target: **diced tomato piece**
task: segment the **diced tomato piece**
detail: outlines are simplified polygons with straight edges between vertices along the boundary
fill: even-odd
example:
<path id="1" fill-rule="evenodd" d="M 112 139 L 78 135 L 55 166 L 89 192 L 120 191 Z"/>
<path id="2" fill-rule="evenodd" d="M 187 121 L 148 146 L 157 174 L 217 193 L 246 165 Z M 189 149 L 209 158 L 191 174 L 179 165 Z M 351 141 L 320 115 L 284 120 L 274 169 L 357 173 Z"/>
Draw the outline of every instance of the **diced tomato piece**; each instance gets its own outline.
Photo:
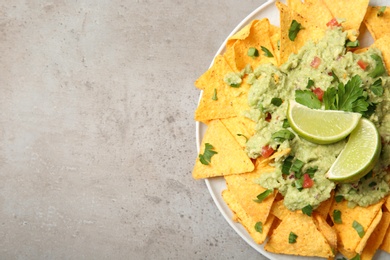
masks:
<path id="1" fill-rule="evenodd" d="M 326 25 L 328 27 L 337 27 L 341 26 L 340 22 L 339 24 L 336 18 L 334 18 L 330 20 Z"/>
<path id="2" fill-rule="evenodd" d="M 271 113 L 267 112 L 265 118 L 266 121 L 269 122 L 271 121 L 272 117 Z"/>
<path id="3" fill-rule="evenodd" d="M 309 174 L 305 173 L 303 176 L 303 185 L 302 183 L 303 188 L 310 188 L 314 185 L 314 181 L 310 178 Z"/>
<path id="4" fill-rule="evenodd" d="M 358 60 L 357 63 L 361 68 L 361 69 L 365 70 L 367 68 L 368 64 L 362 60 Z"/>
<path id="5" fill-rule="evenodd" d="M 312 90 L 313 92 L 317 97 L 320 101 L 322 101 L 324 93 L 324 91 L 320 88 L 316 87 L 318 88 L 316 88 Z"/>
<path id="6" fill-rule="evenodd" d="M 317 68 L 318 68 L 318 67 L 321 63 L 321 59 L 319 57 L 315 56 L 310 65 L 312 66 L 310 67 Z"/>
<path id="7" fill-rule="evenodd" d="M 273 148 L 268 145 L 267 145 L 263 147 L 262 148 L 262 157 L 267 158 L 271 156 L 275 151 Z"/>

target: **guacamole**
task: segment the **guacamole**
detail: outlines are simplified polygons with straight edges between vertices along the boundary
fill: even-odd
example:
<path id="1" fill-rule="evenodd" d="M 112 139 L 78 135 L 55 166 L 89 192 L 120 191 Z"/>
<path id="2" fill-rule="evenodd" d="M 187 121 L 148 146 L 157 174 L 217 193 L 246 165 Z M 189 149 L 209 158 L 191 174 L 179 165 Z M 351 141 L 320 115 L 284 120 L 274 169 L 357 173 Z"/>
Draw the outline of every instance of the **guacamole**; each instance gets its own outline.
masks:
<path id="1" fill-rule="evenodd" d="M 339 27 L 328 29 L 323 39 L 316 43 L 307 42 L 297 54 L 292 54 L 287 62 L 278 68 L 271 63 L 259 66 L 249 73 L 248 77 L 251 88 L 248 95 L 248 102 L 251 108 L 245 115 L 256 122 L 256 133 L 247 141 L 246 148 L 247 155 L 254 159 L 262 155 L 264 148 L 271 149 L 276 152 L 291 148 L 291 153 L 274 161 L 275 172 L 263 174 L 257 182 L 267 189 L 278 189 L 283 196 L 286 207 L 292 210 L 301 209 L 309 205 L 314 208 L 331 196 L 331 192 L 335 189 L 335 194 L 342 196 L 353 205 L 367 206 L 376 202 L 390 193 L 390 174 L 389 170 L 390 160 L 390 97 L 389 88 L 390 80 L 384 68 L 380 51 L 372 47 L 363 52 L 352 52 L 346 47 L 347 35 Z M 336 143 L 325 145 L 314 144 L 301 138 L 289 127 L 286 115 L 289 100 L 295 100 L 300 103 L 309 105 L 314 101 L 319 104 L 321 109 L 329 109 L 330 105 L 323 102 L 323 95 L 330 95 L 332 88 L 335 92 L 340 84 L 347 84 L 354 76 L 359 76 L 362 81 L 363 94 L 355 100 L 351 99 L 351 103 L 334 109 L 358 112 L 375 123 L 382 139 L 382 150 L 380 160 L 372 171 L 355 183 L 337 184 L 327 179 L 325 175 L 344 147 L 347 140 L 343 140 Z"/>

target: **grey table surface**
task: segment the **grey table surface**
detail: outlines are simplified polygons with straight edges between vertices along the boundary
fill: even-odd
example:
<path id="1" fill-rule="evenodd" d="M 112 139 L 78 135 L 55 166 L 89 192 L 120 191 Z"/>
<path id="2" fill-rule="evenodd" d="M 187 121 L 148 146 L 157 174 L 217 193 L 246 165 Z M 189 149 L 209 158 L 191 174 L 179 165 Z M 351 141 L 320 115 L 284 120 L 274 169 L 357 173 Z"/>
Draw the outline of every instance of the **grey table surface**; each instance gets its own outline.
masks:
<path id="1" fill-rule="evenodd" d="M 193 117 L 199 94 L 193 83 L 208 67 L 214 55 L 225 38 L 240 21 L 265 1 L 246 0 L 186 1 L 179 0 L 155 1 L 146 0 L 56 1 L 50 0 L 0 1 L 0 259 L 266 259 L 244 242 L 227 223 L 213 202 L 204 182 L 192 180 L 191 173 L 196 156 L 195 125 Z"/>

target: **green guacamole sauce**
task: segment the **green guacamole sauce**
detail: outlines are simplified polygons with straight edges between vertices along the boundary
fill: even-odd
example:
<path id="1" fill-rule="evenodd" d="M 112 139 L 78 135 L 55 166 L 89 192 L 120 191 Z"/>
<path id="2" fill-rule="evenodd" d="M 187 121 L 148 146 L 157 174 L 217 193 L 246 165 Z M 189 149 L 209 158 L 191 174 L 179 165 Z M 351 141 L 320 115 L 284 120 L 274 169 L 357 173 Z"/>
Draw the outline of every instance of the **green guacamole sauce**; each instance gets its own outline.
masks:
<path id="1" fill-rule="evenodd" d="M 310 204 L 315 209 L 321 202 L 330 198 L 333 189 L 336 195 L 341 195 L 352 205 L 367 206 L 376 202 L 390 193 L 389 183 L 390 179 L 389 167 L 390 163 L 390 95 L 389 91 L 390 79 L 385 72 L 374 77 L 370 74 L 377 65 L 377 61 L 371 56 L 376 55 L 382 58 L 381 53 L 378 49 L 370 48 L 366 51 L 358 54 L 350 51 L 345 47 L 346 41 L 346 34 L 338 28 L 327 30 L 323 39 L 317 43 L 309 42 L 305 44 L 297 54 L 292 54 L 287 62 L 279 67 L 269 64 L 265 64 L 256 68 L 247 75 L 251 86 L 248 96 L 248 101 L 251 109 L 244 115 L 256 122 L 256 134 L 247 141 L 246 148 L 247 155 L 254 159 L 261 156 L 262 148 L 266 146 L 272 147 L 276 152 L 291 148 L 291 154 L 274 159 L 275 172 L 263 174 L 258 180 L 259 184 L 268 189 L 278 189 L 283 196 L 286 207 L 292 210 L 298 210 Z M 372 171 L 356 183 L 338 184 L 326 179 L 325 174 L 330 168 L 346 144 L 346 140 L 327 145 L 320 145 L 312 143 L 301 138 L 286 124 L 286 113 L 289 100 L 295 100 L 295 94 L 297 90 L 307 90 L 318 88 L 324 91 L 331 87 L 337 87 L 338 82 L 347 83 L 354 75 L 359 75 L 362 80 L 362 87 L 371 107 L 362 114 L 376 124 L 382 139 L 382 148 L 380 160 Z M 310 187 L 302 188 L 302 175 L 309 172 L 314 184 Z M 383 92 L 379 93 L 371 86 L 380 78 Z M 287 161 L 300 163 L 300 169 L 288 168 Z M 294 134 L 288 138 L 281 138 L 277 133 L 282 133 L 286 130 Z M 313 59 L 321 60 L 319 65 L 313 66 Z M 364 70 L 357 62 L 362 60 L 366 66 Z M 281 104 L 274 100 L 282 100 Z"/>

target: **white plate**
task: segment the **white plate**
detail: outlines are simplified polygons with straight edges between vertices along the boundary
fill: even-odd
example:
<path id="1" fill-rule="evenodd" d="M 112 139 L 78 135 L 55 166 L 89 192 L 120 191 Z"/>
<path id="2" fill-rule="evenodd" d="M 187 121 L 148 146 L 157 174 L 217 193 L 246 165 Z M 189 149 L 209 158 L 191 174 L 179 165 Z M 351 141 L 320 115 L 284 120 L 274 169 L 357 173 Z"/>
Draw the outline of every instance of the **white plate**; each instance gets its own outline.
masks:
<path id="1" fill-rule="evenodd" d="M 204 180 L 216 205 L 226 220 L 235 231 L 253 248 L 263 255 L 272 260 L 289 260 L 293 259 L 317 260 L 322 258 L 310 257 L 304 257 L 285 255 L 281 255 L 270 253 L 264 250 L 264 246 L 256 244 L 241 224 L 237 223 L 232 220 L 233 214 L 224 201 L 221 195 L 222 191 L 226 189 L 226 184 L 223 177 L 217 177 Z M 216 56 L 225 52 L 225 46 L 227 39 L 238 31 L 251 21 L 255 19 L 268 18 L 271 24 L 279 26 L 279 12 L 275 5 L 276 0 L 269 0 L 269 1 L 257 8 L 242 21 L 236 27 L 228 36 L 220 47 L 215 56 Z M 196 139 L 198 152 L 199 153 L 201 141 L 207 127 L 207 126 L 196 121 Z M 359 40 L 363 46 L 368 46 L 373 40 L 367 32 L 363 31 L 363 37 Z M 378 251 L 374 258 L 375 260 L 390 259 L 390 255 L 382 251 Z M 372 0 L 369 5 L 378 6 L 386 5 L 386 0 Z"/>

